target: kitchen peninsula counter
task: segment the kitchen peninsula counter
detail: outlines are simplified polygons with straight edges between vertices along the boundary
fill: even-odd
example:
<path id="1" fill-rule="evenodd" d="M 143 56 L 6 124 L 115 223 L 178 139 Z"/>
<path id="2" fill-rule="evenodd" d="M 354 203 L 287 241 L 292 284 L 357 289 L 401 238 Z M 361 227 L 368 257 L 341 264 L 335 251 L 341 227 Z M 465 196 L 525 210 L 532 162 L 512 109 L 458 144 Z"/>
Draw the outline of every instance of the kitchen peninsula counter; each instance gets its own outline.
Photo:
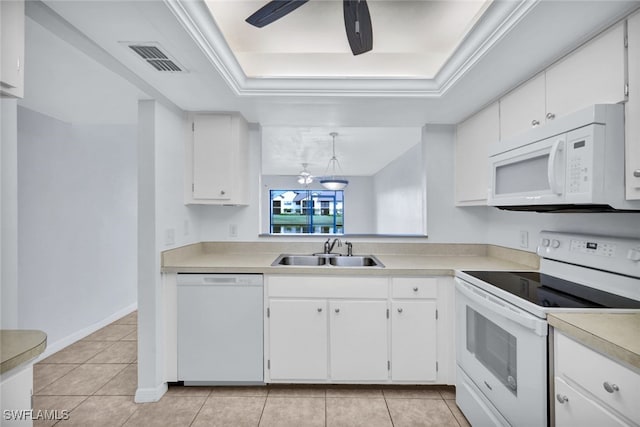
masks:
<path id="1" fill-rule="evenodd" d="M 202 242 L 166 251 L 162 255 L 162 273 L 249 273 L 274 274 L 357 275 L 453 275 L 455 270 L 538 270 L 538 256 L 534 253 L 483 244 L 448 244 L 354 243 L 354 255 L 374 254 L 386 267 L 284 266 L 271 266 L 272 262 L 282 253 L 293 254 L 306 254 L 317 253 L 322 244 L 315 243 L 292 243 L 246 242 L 235 243 L 219 242 Z"/>
<path id="2" fill-rule="evenodd" d="M 565 313 L 553 313 L 548 316 L 549 324 L 566 335 L 606 355 L 624 362 L 640 370 L 640 313 L 588 313 L 569 312 Z"/>
<path id="3" fill-rule="evenodd" d="M 0 354 L 1 358 L 0 367 L 0 374 L 7 372 L 32 360 L 41 354 L 45 350 L 47 337 L 44 332 L 37 330 L 0 330 Z"/>

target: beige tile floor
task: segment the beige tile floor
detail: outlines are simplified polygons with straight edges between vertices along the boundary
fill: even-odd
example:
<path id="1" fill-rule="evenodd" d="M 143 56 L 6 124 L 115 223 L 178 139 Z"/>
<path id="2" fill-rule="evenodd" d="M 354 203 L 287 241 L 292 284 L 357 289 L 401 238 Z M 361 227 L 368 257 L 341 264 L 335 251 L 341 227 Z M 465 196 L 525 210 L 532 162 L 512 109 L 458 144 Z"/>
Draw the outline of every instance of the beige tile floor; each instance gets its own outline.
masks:
<path id="1" fill-rule="evenodd" d="M 396 426 L 470 426 L 455 404 L 455 391 L 453 387 L 422 386 L 302 386 L 274 385 L 263 387 L 188 387 L 172 386 L 159 402 L 139 404 L 133 402 L 137 381 L 137 313 L 134 312 L 41 361 L 34 366 L 34 410 L 69 411 L 67 420 L 35 420 L 34 426 L 188 426 L 270 427 L 327 426 Z"/>

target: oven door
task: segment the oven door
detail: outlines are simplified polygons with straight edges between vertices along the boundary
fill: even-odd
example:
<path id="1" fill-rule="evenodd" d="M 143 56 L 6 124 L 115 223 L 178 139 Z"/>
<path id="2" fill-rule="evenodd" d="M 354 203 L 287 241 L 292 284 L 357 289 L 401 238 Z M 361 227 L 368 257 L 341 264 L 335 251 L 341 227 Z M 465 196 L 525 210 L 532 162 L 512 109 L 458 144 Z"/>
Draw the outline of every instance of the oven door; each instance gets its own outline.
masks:
<path id="1" fill-rule="evenodd" d="M 494 206 L 540 205 L 547 204 L 562 204 L 566 199 L 565 189 L 566 157 L 565 153 L 566 135 L 562 134 L 508 151 L 494 155 L 489 158 L 491 166 L 491 185 L 488 204 Z"/>
<path id="2" fill-rule="evenodd" d="M 472 382 L 463 384 L 465 378 L 458 378 L 458 388 L 472 390 L 470 396 L 462 396 L 461 409 L 467 414 L 464 405 L 470 406 L 470 401 L 475 400 L 479 404 L 469 409 L 471 425 L 489 425 L 496 419 L 504 418 L 511 425 L 543 426 L 547 424 L 547 324 L 545 320 L 536 317 L 456 277 L 456 317 L 457 365 Z M 478 406 L 497 411 L 500 416 L 478 410 Z"/>

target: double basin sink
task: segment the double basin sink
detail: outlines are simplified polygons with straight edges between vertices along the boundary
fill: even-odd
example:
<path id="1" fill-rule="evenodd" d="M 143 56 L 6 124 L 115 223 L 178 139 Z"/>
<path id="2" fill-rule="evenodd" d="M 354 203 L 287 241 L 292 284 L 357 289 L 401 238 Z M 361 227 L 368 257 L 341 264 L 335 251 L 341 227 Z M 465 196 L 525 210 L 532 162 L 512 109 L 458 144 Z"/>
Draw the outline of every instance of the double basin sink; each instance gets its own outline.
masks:
<path id="1" fill-rule="evenodd" d="M 308 255 L 282 254 L 270 265 L 275 266 L 314 266 L 357 267 L 375 267 L 384 268 L 384 264 L 373 255 L 365 255 L 343 256 L 336 254 L 316 254 Z"/>

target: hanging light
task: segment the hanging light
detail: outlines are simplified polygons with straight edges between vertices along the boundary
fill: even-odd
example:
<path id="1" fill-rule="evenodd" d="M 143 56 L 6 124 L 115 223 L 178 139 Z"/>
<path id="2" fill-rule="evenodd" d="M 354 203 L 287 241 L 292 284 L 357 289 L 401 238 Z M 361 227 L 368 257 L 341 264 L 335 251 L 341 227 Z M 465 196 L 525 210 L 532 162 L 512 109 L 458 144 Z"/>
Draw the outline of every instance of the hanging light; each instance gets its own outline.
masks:
<path id="1" fill-rule="evenodd" d="M 333 154 L 327 166 L 324 177 L 320 178 L 319 182 L 320 182 L 322 186 L 330 190 L 342 190 L 348 185 L 349 181 L 342 176 L 337 175 L 337 170 L 342 171 L 341 167 L 337 158 L 335 154 L 335 139 L 338 134 L 335 131 L 329 134 L 333 138 L 332 146 L 332 150 Z M 330 167 L 331 169 L 332 175 L 328 175 Z"/>
<path id="2" fill-rule="evenodd" d="M 303 169 L 300 173 L 299 173 L 297 182 L 302 185 L 303 185 L 307 186 L 313 182 L 313 176 L 309 173 L 307 169 L 308 163 L 302 163 Z"/>

